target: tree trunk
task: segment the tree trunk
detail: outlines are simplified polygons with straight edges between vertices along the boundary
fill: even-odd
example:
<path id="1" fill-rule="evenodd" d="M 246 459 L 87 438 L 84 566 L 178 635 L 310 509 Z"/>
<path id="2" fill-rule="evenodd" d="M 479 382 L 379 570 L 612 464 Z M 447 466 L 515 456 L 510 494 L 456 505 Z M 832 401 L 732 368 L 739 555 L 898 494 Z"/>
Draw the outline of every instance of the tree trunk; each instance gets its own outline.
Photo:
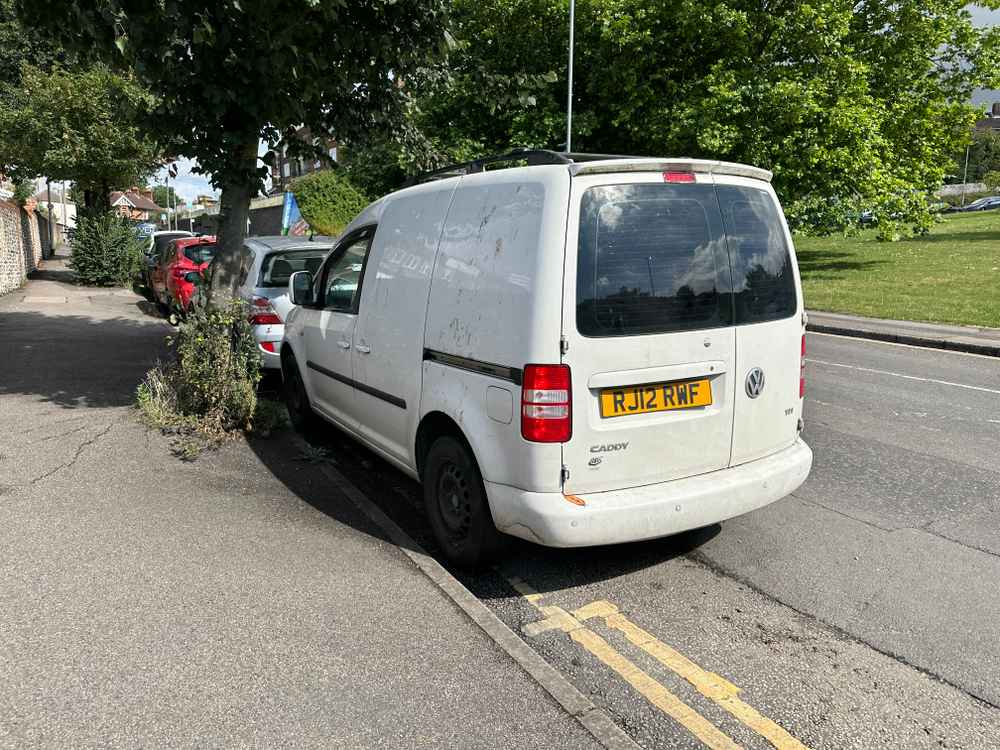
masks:
<path id="1" fill-rule="evenodd" d="M 232 167 L 221 180 L 221 195 L 217 237 L 217 256 L 238 262 L 243 241 L 247 235 L 250 202 L 256 191 L 257 141 L 242 146 L 233 157 Z M 215 303 L 224 304 L 223 295 L 232 296 L 236 288 L 229 289 L 234 270 L 218 267 L 213 269 L 214 278 L 210 280 L 211 294 L 220 294 Z"/>

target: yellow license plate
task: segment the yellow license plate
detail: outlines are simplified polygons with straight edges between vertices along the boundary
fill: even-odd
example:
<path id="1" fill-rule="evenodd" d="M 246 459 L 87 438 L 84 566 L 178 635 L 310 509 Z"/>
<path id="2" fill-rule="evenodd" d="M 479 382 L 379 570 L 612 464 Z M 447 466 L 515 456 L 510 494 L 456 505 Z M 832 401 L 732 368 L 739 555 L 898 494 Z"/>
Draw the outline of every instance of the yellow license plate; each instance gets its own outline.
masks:
<path id="1" fill-rule="evenodd" d="M 600 408 L 602 418 L 618 417 L 629 415 L 707 406 L 712 404 L 711 381 L 707 378 L 700 379 L 606 389 L 600 392 Z"/>

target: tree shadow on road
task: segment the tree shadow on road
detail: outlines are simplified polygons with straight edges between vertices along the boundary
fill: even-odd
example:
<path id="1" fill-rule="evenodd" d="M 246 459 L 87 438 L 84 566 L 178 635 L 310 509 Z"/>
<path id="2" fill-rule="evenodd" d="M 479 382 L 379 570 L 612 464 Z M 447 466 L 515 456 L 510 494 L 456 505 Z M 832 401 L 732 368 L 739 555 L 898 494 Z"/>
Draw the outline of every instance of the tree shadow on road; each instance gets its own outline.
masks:
<path id="1" fill-rule="evenodd" d="M 28 396 L 66 408 L 124 406 L 133 403 L 136 386 L 155 362 L 166 354 L 165 337 L 169 330 L 165 326 L 123 317 L 95 317 L 60 314 L 59 306 L 53 305 L 51 311 L 0 308 L 0 398 L 19 395 Z"/>

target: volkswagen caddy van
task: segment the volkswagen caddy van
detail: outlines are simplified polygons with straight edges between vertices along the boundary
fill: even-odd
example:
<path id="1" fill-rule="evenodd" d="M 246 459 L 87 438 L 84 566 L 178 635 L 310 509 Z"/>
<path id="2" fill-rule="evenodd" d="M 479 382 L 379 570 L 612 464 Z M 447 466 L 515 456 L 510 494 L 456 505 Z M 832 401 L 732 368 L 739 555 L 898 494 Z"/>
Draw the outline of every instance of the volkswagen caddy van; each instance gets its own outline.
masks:
<path id="1" fill-rule="evenodd" d="M 427 516 L 441 549 L 455 562 L 475 566 L 494 554 L 505 534 L 556 547 L 612 544 L 660 537 L 712 524 L 759 508 L 792 493 L 808 476 L 813 454 L 800 437 L 804 388 L 805 316 L 793 244 L 767 170 L 704 160 L 596 157 L 524 151 L 441 170 L 368 206 L 351 224 L 317 272 L 292 274 L 288 291 L 295 306 L 288 315 L 280 355 L 288 406 L 297 429 L 314 429 L 318 420 L 338 426 L 423 484 Z"/>

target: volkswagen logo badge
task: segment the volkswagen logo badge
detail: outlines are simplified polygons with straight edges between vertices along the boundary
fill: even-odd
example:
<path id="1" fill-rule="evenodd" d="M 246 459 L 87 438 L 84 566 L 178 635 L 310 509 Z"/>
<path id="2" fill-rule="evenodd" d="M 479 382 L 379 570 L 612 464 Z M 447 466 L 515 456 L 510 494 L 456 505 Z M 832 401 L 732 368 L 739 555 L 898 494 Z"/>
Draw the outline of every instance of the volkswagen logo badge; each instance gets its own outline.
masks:
<path id="1" fill-rule="evenodd" d="M 754 367 L 748 372 L 745 383 L 746 394 L 751 398 L 757 398 L 763 391 L 765 383 L 765 376 L 763 370 L 758 367 Z"/>

